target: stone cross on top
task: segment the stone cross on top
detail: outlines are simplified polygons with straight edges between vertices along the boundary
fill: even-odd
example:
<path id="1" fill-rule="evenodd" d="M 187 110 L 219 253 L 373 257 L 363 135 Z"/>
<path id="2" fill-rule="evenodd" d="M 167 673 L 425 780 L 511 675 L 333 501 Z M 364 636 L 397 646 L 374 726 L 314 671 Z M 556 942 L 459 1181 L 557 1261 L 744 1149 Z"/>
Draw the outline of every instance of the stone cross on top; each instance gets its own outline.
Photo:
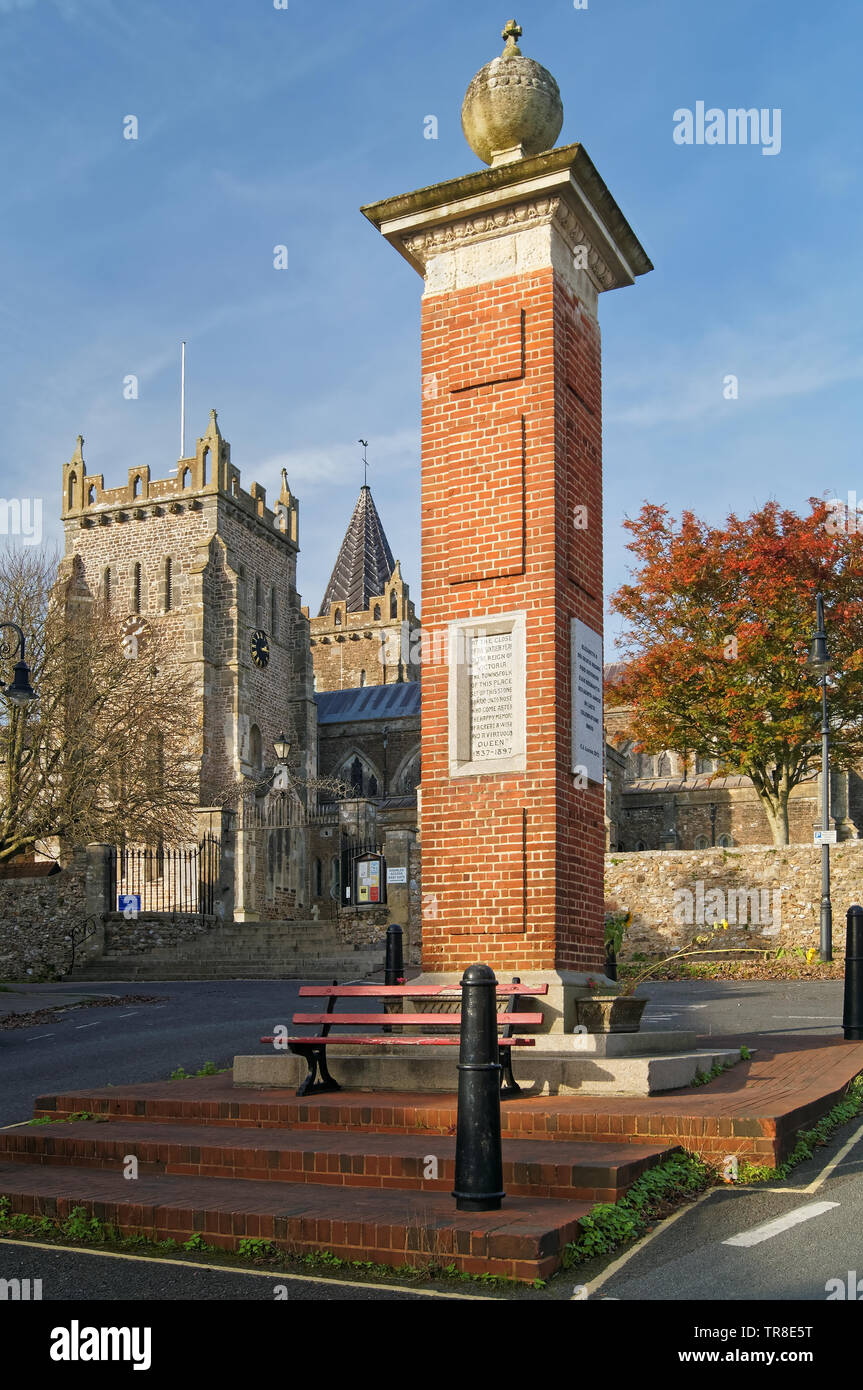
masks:
<path id="1" fill-rule="evenodd" d="M 506 25 L 502 32 L 502 36 L 506 41 L 507 49 L 511 52 L 519 53 L 518 40 L 523 36 L 523 30 L 516 20 L 512 19 Z"/>

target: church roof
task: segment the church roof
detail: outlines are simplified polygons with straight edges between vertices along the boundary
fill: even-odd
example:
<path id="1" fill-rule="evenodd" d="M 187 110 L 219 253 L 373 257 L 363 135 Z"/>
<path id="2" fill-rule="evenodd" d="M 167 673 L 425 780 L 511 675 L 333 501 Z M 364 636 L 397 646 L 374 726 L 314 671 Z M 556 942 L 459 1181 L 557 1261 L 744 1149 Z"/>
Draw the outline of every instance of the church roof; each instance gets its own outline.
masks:
<path id="1" fill-rule="evenodd" d="M 368 485 L 362 486 L 319 611 L 319 616 L 325 615 L 333 601 L 345 602 L 346 612 L 357 612 L 367 609 L 372 597 L 383 593 L 395 567 L 395 562 Z"/>
<path id="2" fill-rule="evenodd" d="M 391 719 L 418 715 L 420 711 L 420 684 L 416 682 L 401 682 L 382 685 L 370 685 L 336 691 L 320 692 L 315 694 L 319 724 L 327 724 L 366 720 Z"/>

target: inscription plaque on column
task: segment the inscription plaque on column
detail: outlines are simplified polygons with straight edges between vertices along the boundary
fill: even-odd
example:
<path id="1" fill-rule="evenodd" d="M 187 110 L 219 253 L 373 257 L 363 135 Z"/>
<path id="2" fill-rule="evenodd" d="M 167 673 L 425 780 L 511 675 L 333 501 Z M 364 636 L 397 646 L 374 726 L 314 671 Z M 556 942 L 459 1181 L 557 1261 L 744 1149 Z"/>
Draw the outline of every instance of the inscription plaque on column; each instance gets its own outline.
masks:
<path id="1" fill-rule="evenodd" d="M 476 762 L 484 759 L 512 757 L 514 751 L 513 664 L 513 632 L 508 631 L 485 635 L 475 635 L 470 644 L 470 760 Z"/>
<path id="2" fill-rule="evenodd" d="M 571 619 L 572 736 L 572 770 L 577 773 L 581 768 L 591 782 L 602 783 L 604 779 L 603 672 L 602 636 L 577 619 Z"/>
<path id="3" fill-rule="evenodd" d="M 525 616 L 522 612 L 456 621 L 450 625 L 449 722 L 449 768 L 451 776 L 524 770 L 526 741 L 525 726 Z"/>

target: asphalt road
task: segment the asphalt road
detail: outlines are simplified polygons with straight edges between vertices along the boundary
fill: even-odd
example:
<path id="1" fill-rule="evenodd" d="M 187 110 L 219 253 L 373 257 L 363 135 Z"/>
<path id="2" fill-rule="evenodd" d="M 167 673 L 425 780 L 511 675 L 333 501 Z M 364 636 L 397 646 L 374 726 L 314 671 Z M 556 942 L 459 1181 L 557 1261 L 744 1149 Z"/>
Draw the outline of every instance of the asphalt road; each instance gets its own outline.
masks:
<path id="1" fill-rule="evenodd" d="M 179 1066 L 192 1073 L 210 1060 L 219 1068 L 231 1065 L 235 1054 L 260 1050 L 258 1040 L 278 1023 L 289 1023 L 297 1004 L 298 981 L 221 981 L 217 982 L 119 983 L 88 985 L 87 993 L 104 995 L 143 994 L 159 996 L 164 1002 L 113 1008 L 77 1008 L 34 1027 L 0 1031 L 0 1126 L 30 1118 L 36 1095 L 91 1086 L 117 1085 L 166 1079 Z M 81 985 L 51 985 L 51 993 L 81 994 Z M 39 1007 L 39 993 L 32 989 L 34 1009 Z"/>
<path id="2" fill-rule="evenodd" d="M 583 1266 L 579 1278 L 590 1299 L 675 1301 L 680 1298 L 706 1302 L 783 1300 L 825 1302 L 839 1287 L 830 1280 L 842 1282 L 847 1302 L 850 1274 L 854 1302 L 863 1299 L 863 1126 L 858 1118 L 851 1122 L 808 1162 L 795 1168 L 786 1182 L 751 1189 L 718 1187 L 672 1222 L 659 1225 L 652 1237 L 602 1271 Z M 851 1138 L 855 1142 L 835 1168 L 830 1167 Z"/>

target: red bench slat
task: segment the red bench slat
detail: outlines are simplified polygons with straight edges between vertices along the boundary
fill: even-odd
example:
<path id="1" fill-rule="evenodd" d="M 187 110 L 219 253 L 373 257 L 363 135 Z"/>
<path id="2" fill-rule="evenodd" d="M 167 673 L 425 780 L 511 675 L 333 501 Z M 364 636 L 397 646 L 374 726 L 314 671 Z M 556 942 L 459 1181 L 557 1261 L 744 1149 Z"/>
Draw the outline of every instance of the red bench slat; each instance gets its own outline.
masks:
<path id="1" fill-rule="evenodd" d="M 398 1024 L 413 1026 L 429 1025 L 433 1022 L 442 1026 L 458 1027 L 461 1023 L 461 1014 L 389 1014 L 385 1013 L 351 1014 L 301 1013 L 294 1013 L 292 1021 L 295 1026 L 318 1024 L 326 1024 L 342 1026 L 366 1026 Z M 543 1014 L 537 1013 L 497 1013 L 498 1025 L 530 1026 L 543 1024 Z"/>
<path id="2" fill-rule="evenodd" d="M 349 1036 L 318 1038 L 314 1036 L 288 1037 L 280 1040 L 280 1045 L 296 1044 L 306 1046 L 313 1046 L 319 1043 L 327 1046 L 348 1044 L 367 1045 L 425 1045 L 458 1046 L 460 1041 L 458 1037 L 445 1036 L 433 1037 L 412 1037 L 380 1035 L 364 1036 Z M 499 1039 L 499 1047 L 535 1045 L 535 1037 Z M 275 1039 L 271 1037 L 261 1037 L 261 1043 L 272 1043 Z"/>
<path id="3" fill-rule="evenodd" d="M 309 998 L 323 998 L 334 997 L 357 998 L 424 997 L 433 997 L 443 994 L 450 994 L 456 997 L 461 997 L 461 991 L 458 985 L 426 986 L 402 986 L 371 985 L 367 986 L 300 986 L 299 996 Z M 548 984 L 544 983 L 536 986 L 498 984 L 495 991 L 499 994 L 510 995 L 525 994 L 529 996 L 540 996 L 548 994 Z"/>

